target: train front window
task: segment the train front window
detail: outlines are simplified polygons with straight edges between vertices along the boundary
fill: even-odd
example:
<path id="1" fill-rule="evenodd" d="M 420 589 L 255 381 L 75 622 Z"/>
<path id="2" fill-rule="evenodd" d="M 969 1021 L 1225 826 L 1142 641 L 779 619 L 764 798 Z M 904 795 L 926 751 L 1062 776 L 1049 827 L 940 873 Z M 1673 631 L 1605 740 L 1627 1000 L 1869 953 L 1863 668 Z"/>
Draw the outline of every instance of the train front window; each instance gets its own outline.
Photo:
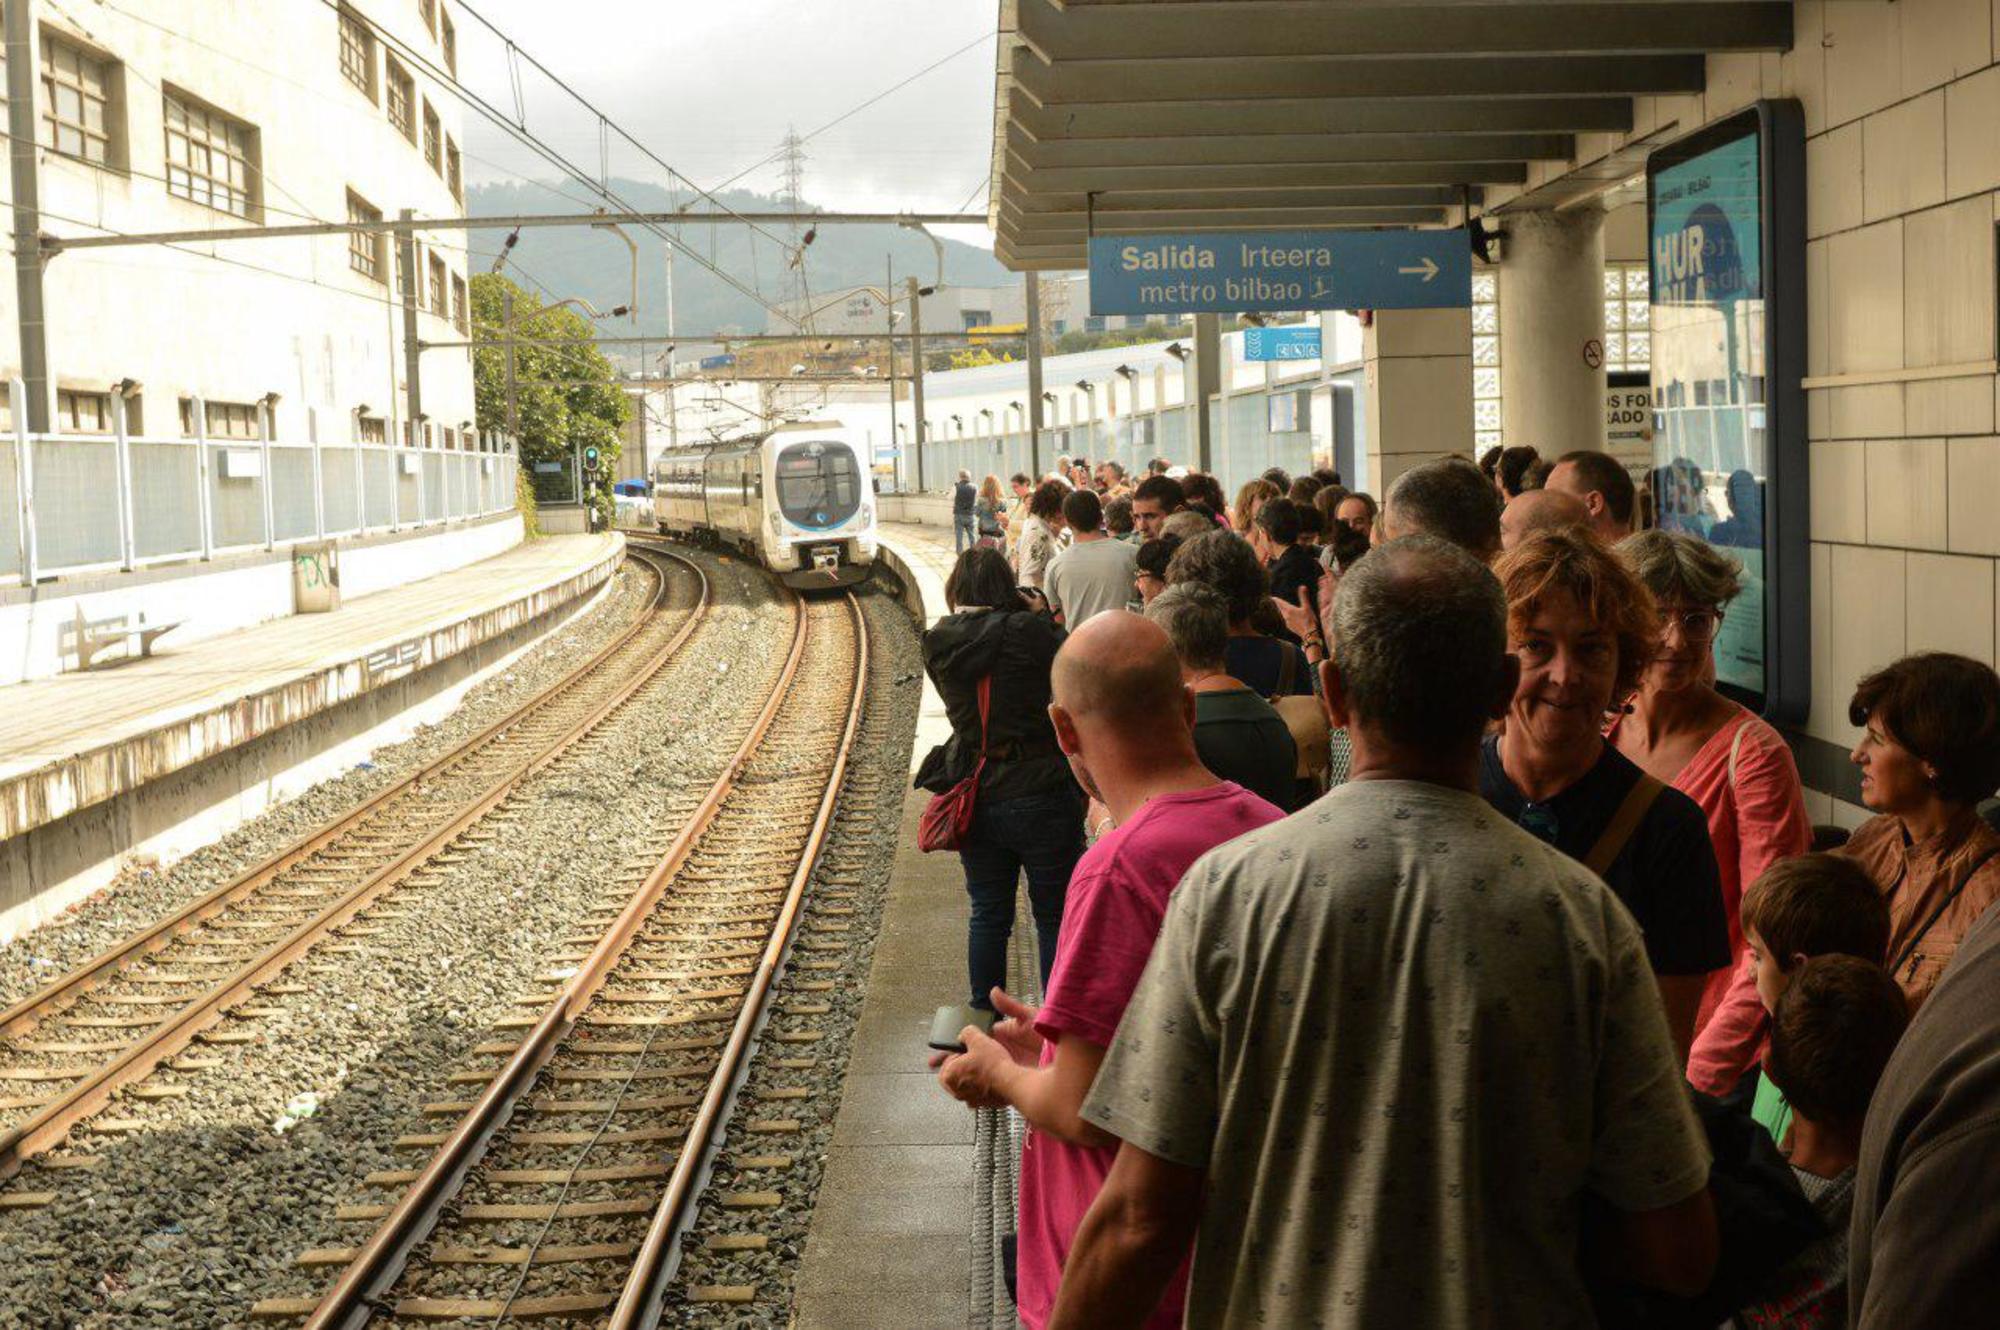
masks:
<path id="1" fill-rule="evenodd" d="M 780 510 L 788 520 L 800 526 L 824 528 L 840 525 L 858 510 L 860 499 L 860 477 L 853 453 L 844 446 L 807 443 L 792 445 L 779 452 L 775 465 Z"/>

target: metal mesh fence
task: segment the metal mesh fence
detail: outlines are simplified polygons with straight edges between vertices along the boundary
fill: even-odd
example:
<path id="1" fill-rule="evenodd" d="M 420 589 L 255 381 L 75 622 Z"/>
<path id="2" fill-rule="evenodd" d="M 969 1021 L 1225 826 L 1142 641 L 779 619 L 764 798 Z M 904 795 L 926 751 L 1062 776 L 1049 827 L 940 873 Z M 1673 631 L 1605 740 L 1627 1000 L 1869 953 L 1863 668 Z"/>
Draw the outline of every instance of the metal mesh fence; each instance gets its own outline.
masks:
<path id="1" fill-rule="evenodd" d="M 395 472 L 397 460 L 393 452 L 386 449 L 363 449 L 366 524 L 371 527 L 388 527 L 393 519 L 397 478 Z"/>
<path id="2" fill-rule="evenodd" d="M 403 525 L 415 525 L 424 517 L 421 489 L 422 483 L 421 473 L 422 460 L 417 454 L 406 452 L 396 457 L 396 485 L 398 521 Z"/>
<path id="3" fill-rule="evenodd" d="M 134 441 L 129 451 L 132 474 L 135 556 L 143 559 L 198 551 L 201 545 L 197 445 L 193 443 Z"/>
<path id="4" fill-rule="evenodd" d="M 352 531 L 360 525 L 359 500 L 355 467 L 357 450 L 353 447 L 330 446 L 322 448 L 321 475 L 323 515 L 327 533 Z"/>
<path id="5" fill-rule="evenodd" d="M 261 451 L 257 446 L 232 447 L 211 445 L 209 459 L 210 508 L 214 545 L 217 549 L 264 544 L 263 488 L 269 478 L 261 473 Z"/>
<path id="6" fill-rule="evenodd" d="M 269 453 L 272 502 L 273 539 L 279 541 L 291 541 L 311 538 L 316 534 L 315 501 L 313 489 L 313 450 L 308 446 L 274 446 Z"/>
<path id="7" fill-rule="evenodd" d="M 422 478 L 422 519 L 428 521 L 434 521 L 446 516 L 446 478 L 445 457 L 436 453 L 426 453 L 421 456 Z"/>
<path id="8" fill-rule="evenodd" d="M 21 571 L 21 532 L 19 518 L 19 494 L 15 445 L 10 441 L 0 441 L 0 576 L 18 576 Z"/>
<path id="9" fill-rule="evenodd" d="M 33 448 L 32 492 L 35 506 L 39 569 L 44 571 L 117 561 L 121 558 L 119 526 L 116 443 L 111 439 L 36 439 Z"/>

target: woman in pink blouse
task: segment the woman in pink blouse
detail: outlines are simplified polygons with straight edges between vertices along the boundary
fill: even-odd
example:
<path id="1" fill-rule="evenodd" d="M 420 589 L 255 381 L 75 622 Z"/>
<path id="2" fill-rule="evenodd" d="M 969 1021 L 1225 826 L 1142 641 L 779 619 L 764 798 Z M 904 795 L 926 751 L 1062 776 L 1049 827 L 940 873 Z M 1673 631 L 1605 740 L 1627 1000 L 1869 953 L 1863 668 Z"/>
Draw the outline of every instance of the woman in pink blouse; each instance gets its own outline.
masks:
<path id="1" fill-rule="evenodd" d="M 1772 727 L 1716 690 L 1712 645 L 1727 605 L 1741 590 L 1740 565 L 1703 540 L 1684 533 L 1650 530 L 1621 541 L 1617 551 L 1658 600 L 1663 625 L 1660 646 L 1631 702 L 1631 710 L 1613 723 L 1608 736 L 1621 752 L 1644 770 L 1691 797 L 1705 812 L 1721 877 L 1735 965 L 1712 976 L 1698 1007 L 1688 1075 L 1695 1088 L 1722 1095 L 1756 1062 L 1765 1035 L 1765 1012 L 1758 997 L 1739 919 L 1742 891 L 1774 861 L 1808 851 L 1811 833 L 1799 777 L 1788 746 Z"/>

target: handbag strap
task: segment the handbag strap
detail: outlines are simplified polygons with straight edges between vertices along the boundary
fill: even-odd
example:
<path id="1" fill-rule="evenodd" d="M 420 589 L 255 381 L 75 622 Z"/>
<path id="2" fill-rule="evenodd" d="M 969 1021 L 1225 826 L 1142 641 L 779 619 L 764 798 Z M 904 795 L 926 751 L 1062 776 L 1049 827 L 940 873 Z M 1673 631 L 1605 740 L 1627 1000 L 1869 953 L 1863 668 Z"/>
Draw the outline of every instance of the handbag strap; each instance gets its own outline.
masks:
<path id="1" fill-rule="evenodd" d="M 1926 936 L 1963 892 L 1980 869 L 2000 852 L 2000 846 L 1990 847 L 1976 858 L 1967 872 L 1951 889 L 1921 926 L 1910 938 L 1887 967 L 1893 977 L 1913 955 Z"/>
<path id="2" fill-rule="evenodd" d="M 1622 851 L 1658 797 L 1667 787 L 1651 775 L 1642 773 L 1640 778 L 1617 809 L 1612 819 L 1584 859 L 1584 865 L 1601 878 Z"/>

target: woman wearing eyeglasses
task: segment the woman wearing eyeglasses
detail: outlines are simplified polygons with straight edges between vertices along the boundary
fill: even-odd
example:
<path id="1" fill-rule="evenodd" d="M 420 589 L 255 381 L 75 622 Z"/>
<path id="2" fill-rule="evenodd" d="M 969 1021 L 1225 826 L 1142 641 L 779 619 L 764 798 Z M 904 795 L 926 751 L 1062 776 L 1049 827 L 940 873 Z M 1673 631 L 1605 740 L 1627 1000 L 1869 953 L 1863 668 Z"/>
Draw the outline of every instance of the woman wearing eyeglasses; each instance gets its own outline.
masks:
<path id="1" fill-rule="evenodd" d="M 1643 770 L 1604 738 L 1604 720 L 1615 700 L 1630 696 L 1657 649 L 1659 630 L 1653 597 L 1610 550 L 1579 527 L 1532 533 L 1493 566 L 1508 596 L 1510 648 L 1520 661 L 1521 678 L 1502 733 L 1486 739 L 1481 758 L 1481 793 L 1498 811 L 1600 875 L 1641 926 L 1677 1050 L 1684 1058 L 1691 1040 L 1697 1007 L 1709 975 L 1729 966 L 1729 929 L 1705 817 L 1693 800 Z"/>
<path id="2" fill-rule="evenodd" d="M 1798 773 L 1789 748 L 1776 730 L 1716 689 L 1712 646 L 1728 606 L 1741 591 L 1740 564 L 1705 541 L 1688 533 L 1650 530 L 1620 541 L 1615 552 L 1652 594 L 1660 610 L 1661 631 L 1626 713 L 1616 716 L 1607 736 L 1620 752 L 1645 771 L 1693 799 L 1705 815 L 1718 866 L 1733 966 L 1710 977 L 1697 1008 L 1688 1075 L 1697 1089 L 1724 1095 L 1759 1058 L 1767 1022 L 1738 916 L 1742 893 L 1772 862 L 1809 851 L 1811 832 Z"/>

